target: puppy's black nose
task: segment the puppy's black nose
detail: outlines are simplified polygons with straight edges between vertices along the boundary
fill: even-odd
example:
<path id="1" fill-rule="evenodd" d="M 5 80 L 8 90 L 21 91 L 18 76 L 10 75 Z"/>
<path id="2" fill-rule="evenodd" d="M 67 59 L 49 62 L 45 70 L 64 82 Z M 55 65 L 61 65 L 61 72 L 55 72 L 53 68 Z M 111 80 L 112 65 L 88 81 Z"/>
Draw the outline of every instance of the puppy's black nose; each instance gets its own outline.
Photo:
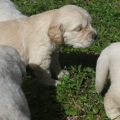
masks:
<path id="1" fill-rule="evenodd" d="M 92 38 L 95 40 L 97 40 L 98 36 L 96 33 L 92 35 Z"/>

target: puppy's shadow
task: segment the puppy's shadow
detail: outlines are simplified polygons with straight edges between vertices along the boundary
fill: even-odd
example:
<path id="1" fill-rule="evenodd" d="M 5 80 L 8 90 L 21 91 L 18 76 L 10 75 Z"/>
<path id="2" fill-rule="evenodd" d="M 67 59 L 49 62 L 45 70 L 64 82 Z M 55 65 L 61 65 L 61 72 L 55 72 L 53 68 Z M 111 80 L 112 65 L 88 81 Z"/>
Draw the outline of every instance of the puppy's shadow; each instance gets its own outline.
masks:
<path id="1" fill-rule="evenodd" d="M 29 75 L 30 72 L 31 74 L 31 69 L 27 68 L 28 74 L 24 79 L 23 85 L 22 87 L 24 91 L 30 108 L 31 114 L 32 119 L 30 120 L 66 120 L 64 113 L 64 110 L 60 103 L 59 104 L 56 98 L 56 88 L 54 87 L 46 87 L 40 84 L 40 81 L 35 78 L 35 76 L 31 75 Z"/>
<path id="2" fill-rule="evenodd" d="M 35 77 L 32 73 L 31 69 L 27 68 L 28 74 L 24 80 L 23 85 L 23 87 L 22 85 L 24 91 L 30 108 L 32 119 L 33 120 L 67 120 L 64 109 L 63 108 L 61 104 L 57 101 L 56 96 L 56 88 L 54 87 L 46 87 L 40 84 L 40 83 Z M 61 65 L 64 68 L 65 65 L 68 68 L 75 65 L 77 66 L 81 64 L 82 64 L 83 69 L 85 67 L 90 67 L 95 68 L 98 55 L 90 54 L 86 54 L 86 52 L 73 52 L 67 53 L 63 52 L 61 53 L 60 51 L 60 55 L 59 57 Z"/>
<path id="3" fill-rule="evenodd" d="M 99 54 L 94 55 L 96 54 L 89 52 L 88 53 L 79 51 L 80 52 L 74 52 L 74 51 L 69 53 L 61 52 L 60 51 L 59 57 L 62 68 L 64 68 L 65 65 L 67 68 L 70 68 L 70 66 L 77 66 L 82 65 L 82 69 L 86 68 L 84 67 L 89 67 L 94 69 L 94 71 L 96 67 L 96 63 L 99 56 Z M 103 96 L 101 97 L 104 97 L 109 88 L 111 83 L 109 79 L 108 79 L 103 90 L 102 91 L 101 95 Z"/>
<path id="4" fill-rule="evenodd" d="M 74 51 L 69 53 L 61 52 L 60 51 L 59 57 L 62 68 L 64 68 L 65 65 L 68 69 L 69 68 L 72 66 L 77 66 L 82 65 L 82 68 L 87 67 L 89 67 L 95 69 L 96 67 L 96 63 L 99 55 L 98 54 L 96 55 L 93 53 L 87 52 L 89 53 L 85 52 L 81 52 L 81 50 L 77 51 L 79 52 L 74 52 Z"/>

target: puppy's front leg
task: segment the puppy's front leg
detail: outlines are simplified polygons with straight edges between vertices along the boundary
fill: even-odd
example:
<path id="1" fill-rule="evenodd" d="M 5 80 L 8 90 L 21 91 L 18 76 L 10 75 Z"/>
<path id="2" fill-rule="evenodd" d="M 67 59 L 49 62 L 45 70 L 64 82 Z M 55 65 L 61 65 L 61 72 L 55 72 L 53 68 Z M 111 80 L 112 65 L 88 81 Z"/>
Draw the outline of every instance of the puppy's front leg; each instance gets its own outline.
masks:
<path id="1" fill-rule="evenodd" d="M 32 70 L 33 68 L 34 73 L 38 79 L 39 79 L 41 83 L 47 86 L 58 86 L 56 85 L 61 83 L 60 82 L 51 78 L 50 69 L 49 70 L 50 66 L 51 60 L 50 58 L 42 57 L 41 59 L 39 58 L 32 59 L 29 61 L 29 65 Z"/>
<path id="2" fill-rule="evenodd" d="M 54 77 L 59 79 L 65 74 L 69 75 L 68 74 L 70 73 L 66 70 L 62 70 L 60 64 L 59 60 L 58 59 L 59 53 L 60 52 L 56 51 L 52 54 L 51 60 L 50 69 L 51 73 L 53 76 Z"/>

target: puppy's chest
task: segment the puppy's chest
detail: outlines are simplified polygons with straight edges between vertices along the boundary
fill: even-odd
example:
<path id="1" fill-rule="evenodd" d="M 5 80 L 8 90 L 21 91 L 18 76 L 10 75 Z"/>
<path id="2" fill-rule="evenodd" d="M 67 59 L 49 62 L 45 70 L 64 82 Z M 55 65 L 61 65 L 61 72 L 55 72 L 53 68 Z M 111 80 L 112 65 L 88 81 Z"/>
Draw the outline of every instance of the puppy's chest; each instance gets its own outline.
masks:
<path id="1" fill-rule="evenodd" d="M 54 43 L 50 43 L 52 44 L 48 44 L 47 48 L 49 49 L 47 49 L 50 53 L 51 51 L 51 54 L 55 52 L 59 51 L 59 47 Z"/>
<path id="2" fill-rule="evenodd" d="M 47 42 L 46 42 L 43 44 L 36 45 L 38 46 L 34 48 L 34 52 L 35 51 L 39 54 L 43 56 L 49 56 L 49 57 L 54 53 L 60 50 L 59 49 L 59 48 L 56 44 L 49 41 Z"/>

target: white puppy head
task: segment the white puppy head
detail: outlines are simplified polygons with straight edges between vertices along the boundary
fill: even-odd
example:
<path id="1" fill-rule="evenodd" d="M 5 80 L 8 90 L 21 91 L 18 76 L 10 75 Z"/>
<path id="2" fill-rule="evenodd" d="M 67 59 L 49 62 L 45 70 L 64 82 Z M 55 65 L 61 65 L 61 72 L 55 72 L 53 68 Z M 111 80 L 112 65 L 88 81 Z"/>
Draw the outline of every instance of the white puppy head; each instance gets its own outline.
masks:
<path id="1" fill-rule="evenodd" d="M 65 44 L 72 46 L 75 48 L 85 48 L 91 46 L 93 42 L 97 39 L 97 33 L 95 29 L 91 26 L 91 21 L 92 23 L 91 17 L 88 13 L 87 11 L 80 7 L 72 5 L 67 5 L 65 6 L 60 8 L 56 13 L 51 23 L 49 28 L 48 33 L 49 36 L 52 41 L 59 45 L 64 43 Z"/>

